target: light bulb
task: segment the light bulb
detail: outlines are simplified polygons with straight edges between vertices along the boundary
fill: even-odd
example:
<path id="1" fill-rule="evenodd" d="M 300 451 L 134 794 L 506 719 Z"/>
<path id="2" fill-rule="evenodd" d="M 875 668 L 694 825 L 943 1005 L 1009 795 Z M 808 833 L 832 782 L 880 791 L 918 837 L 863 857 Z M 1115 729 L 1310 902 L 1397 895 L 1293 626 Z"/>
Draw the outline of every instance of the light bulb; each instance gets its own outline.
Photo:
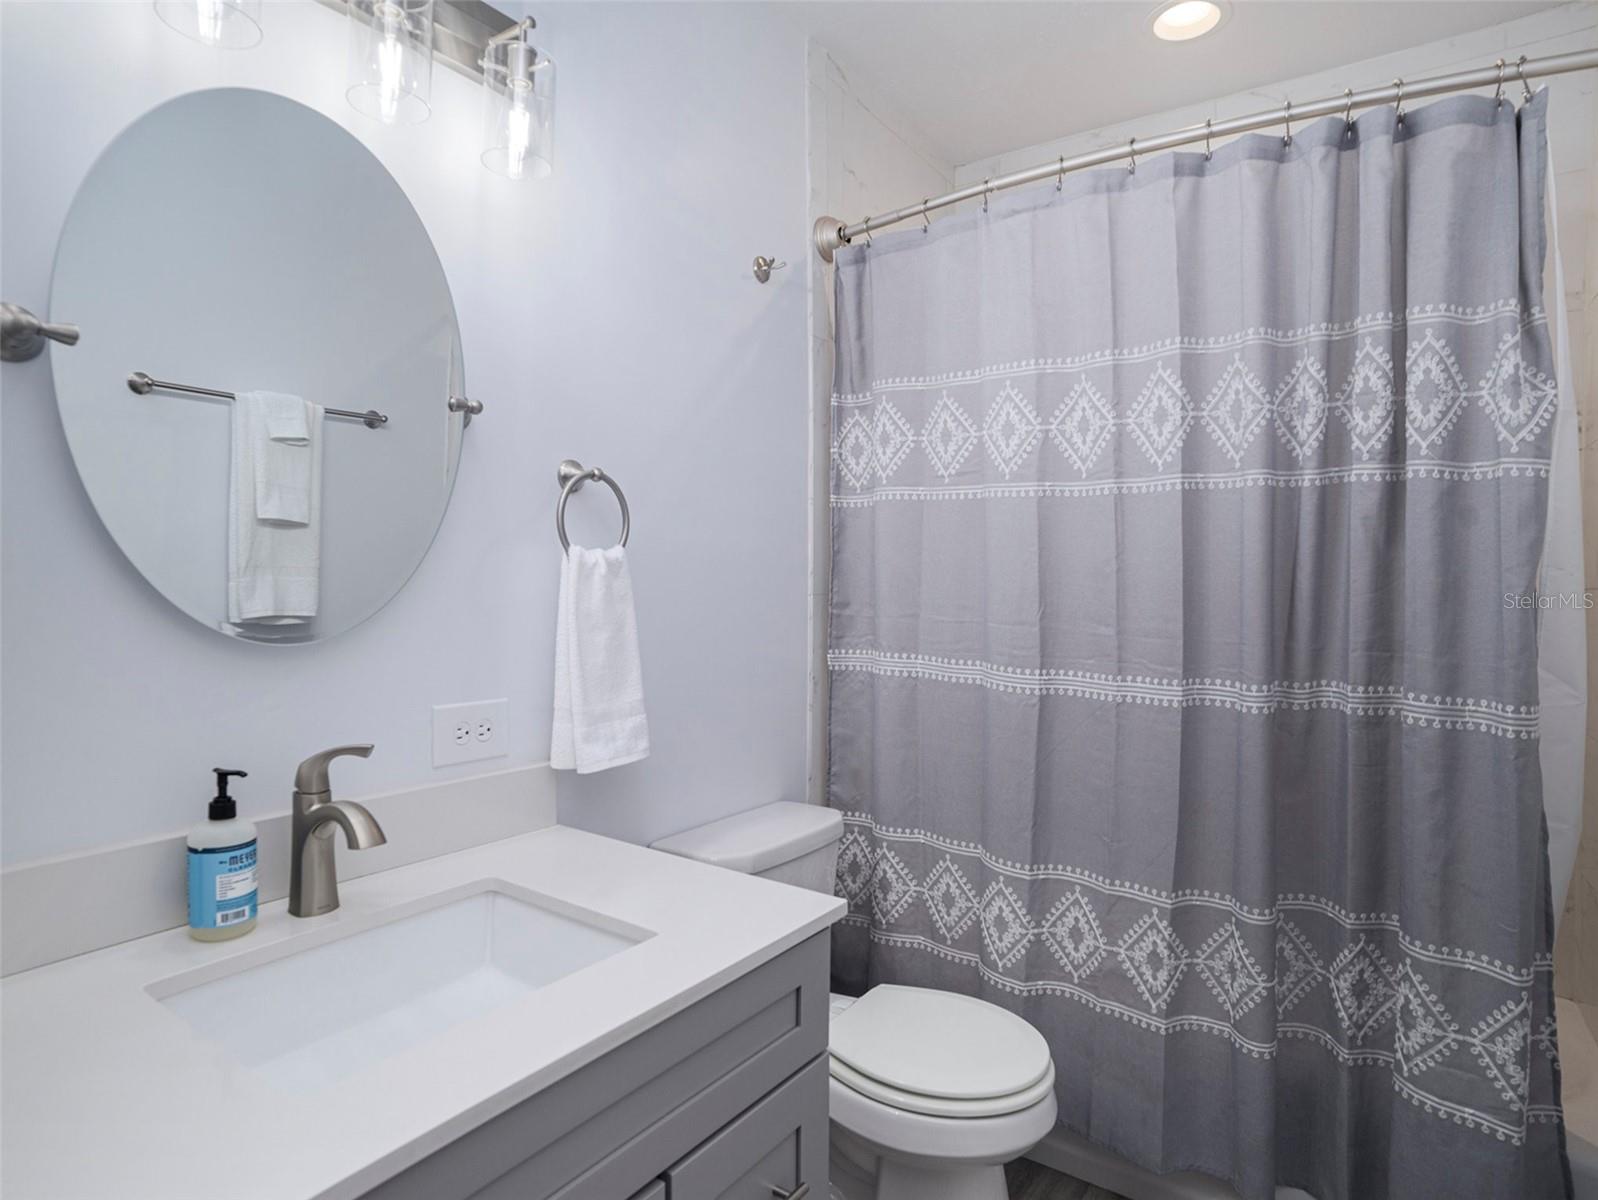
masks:
<path id="1" fill-rule="evenodd" d="M 385 124 L 417 123 L 428 117 L 432 61 L 434 0 L 347 0 L 349 17 L 347 99 L 359 111 Z"/>
<path id="2" fill-rule="evenodd" d="M 225 16 L 222 0 L 195 0 L 196 8 L 196 29 L 199 40 L 207 44 L 215 45 L 221 42 Z"/>
<path id="3" fill-rule="evenodd" d="M 526 155 L 531 143 L 531 114 L 527 107 L 527 97 L 530 87 L 525 81 L 515 81 L 512 88 L 512 104 L 507 117 L 507 173 L 510 178 L 521 178 L 524 172 Z"/>
<path id="4" fill-rule="evenodd" d="M 208 46 L 230 49 L 244 49 L 256 45 L 261 39 L 260 21 L 263 0 L 154 0 L 154 11 L 163 23 L 192 40 Z"/>
<path id="5" fill-rule="evenodd" d="M 483 84 L 484 108 L 482 163 L 496 173 L 515 180 L 549 175 L 552 168 L 552 132 L 554 93 L 554 63 L 527 41 L 525 36 L 534 26 L 530 18 L 490 40 L 485 52 Z"/>
<path id="6" fill-rule="evenodd" d="M 382 121 L 392 124 L 397 119 L 399 100 L 402 91 L 404 52 L 399 39 L 401 19 L 398 9 L 392 4 L 385 4 L 382 9 L 383 21 L 383 40 L 378 51 L 379 82 L 378 86 L 379 114 Z"/>

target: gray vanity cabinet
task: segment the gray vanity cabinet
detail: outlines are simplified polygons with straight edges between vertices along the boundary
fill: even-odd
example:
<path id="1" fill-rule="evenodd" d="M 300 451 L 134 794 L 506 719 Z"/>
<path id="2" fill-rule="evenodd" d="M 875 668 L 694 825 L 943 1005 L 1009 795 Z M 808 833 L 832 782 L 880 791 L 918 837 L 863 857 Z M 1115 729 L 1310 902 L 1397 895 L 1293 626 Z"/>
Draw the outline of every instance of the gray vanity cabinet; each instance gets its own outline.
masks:
<path id="1" fill-rule="evenodd" d="M 770 1200 L 808 1184 L 810 1198 L 825 1200 L 827 1155 L 829 934 L 822 931 L 464 1135 L 365 1194 L 364 1200 Z"/>
<path id="2" fill-rule="evenodd" d="M 829 1084 L 826 1060 L 818 1058 L 749 1112 L 743 1114 L 672 1167 L 666 1175 L 672 1200 L 689 1197 L 707 1200 L 767 1200 L 793 1194 L 807 1183 L 811 1200 L 826 1200 L 827 1142 L 828 1132 L 825 1106 L 818 1112 L 812 1098 L 818 1090 L 824 1097 Z"/>

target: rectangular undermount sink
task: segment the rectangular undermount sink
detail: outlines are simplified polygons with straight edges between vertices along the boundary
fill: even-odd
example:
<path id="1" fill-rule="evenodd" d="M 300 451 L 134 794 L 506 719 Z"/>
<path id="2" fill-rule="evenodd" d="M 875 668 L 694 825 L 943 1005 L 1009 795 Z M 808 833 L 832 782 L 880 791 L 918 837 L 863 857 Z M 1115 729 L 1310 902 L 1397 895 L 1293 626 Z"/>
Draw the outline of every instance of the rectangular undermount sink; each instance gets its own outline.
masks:
<path id="1" fill-rule="evenodd" d="M 356 929 L 342 922 L 225 962 L 156 982 L 148 992 L 205 1037 L 221 1044 L 236 1060 L 288 1089 L 323 1085 L 417 1045 L 647 939 L 652 932 L 495 880 L 484 880 L 399 907 Z"/>

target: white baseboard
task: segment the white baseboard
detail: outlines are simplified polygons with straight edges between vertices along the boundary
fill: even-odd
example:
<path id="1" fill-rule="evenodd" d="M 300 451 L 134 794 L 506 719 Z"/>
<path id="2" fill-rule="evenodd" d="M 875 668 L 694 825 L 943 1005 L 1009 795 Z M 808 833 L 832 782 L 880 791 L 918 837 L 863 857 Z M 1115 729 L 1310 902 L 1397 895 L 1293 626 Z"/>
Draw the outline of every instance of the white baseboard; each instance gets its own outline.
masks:
<path id="1" fill-rule="evenodd" d="M 187 923 L 185 833 L 175 834 L 18 865 L 0 873 L 0 975 L 8 975 Z M 546 764 L 516 768 L 369 797 L 353 797 L 372 811 L 386 832 L 387 844 L 357 853 L 338 847 L 339 876 L 353 878 L 547 827 L 556 823 L 555 774 Z M 262 904 L 287 895 L 290 815 L 285 811 L 256 821 L 259 849 L 259 891 Z"/>
<path id="2" fill-rule="evenodd" d="M 1056 1126 L 1026 1157 L 1040 1164 L 1133 1200 L 1239 1200 L 1238 1193 L 1220 1180 L 1194 1172 L 1183 1172 L 1164 1175 L 1151 1172 L 1061 1126 Z M 1278 1187 L 1275 1200 L 1314 1200 L 1308 1194 L 1297 1189 Z"/>

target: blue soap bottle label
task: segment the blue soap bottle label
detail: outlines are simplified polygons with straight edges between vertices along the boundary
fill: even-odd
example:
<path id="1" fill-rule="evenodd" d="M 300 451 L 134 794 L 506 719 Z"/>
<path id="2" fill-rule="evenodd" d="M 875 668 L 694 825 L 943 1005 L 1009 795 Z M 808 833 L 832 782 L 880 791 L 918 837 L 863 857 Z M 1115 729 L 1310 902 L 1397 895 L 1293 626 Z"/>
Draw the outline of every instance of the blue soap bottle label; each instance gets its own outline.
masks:
<path id="1" fill-rule="evenodd" d="M 188 907 L 191 927 L 202 929 L 224 928 L 255 918 L 257 910 L 257 842 L 252 841 L 232 846 L 200 849 L 188 848 Z"/>

